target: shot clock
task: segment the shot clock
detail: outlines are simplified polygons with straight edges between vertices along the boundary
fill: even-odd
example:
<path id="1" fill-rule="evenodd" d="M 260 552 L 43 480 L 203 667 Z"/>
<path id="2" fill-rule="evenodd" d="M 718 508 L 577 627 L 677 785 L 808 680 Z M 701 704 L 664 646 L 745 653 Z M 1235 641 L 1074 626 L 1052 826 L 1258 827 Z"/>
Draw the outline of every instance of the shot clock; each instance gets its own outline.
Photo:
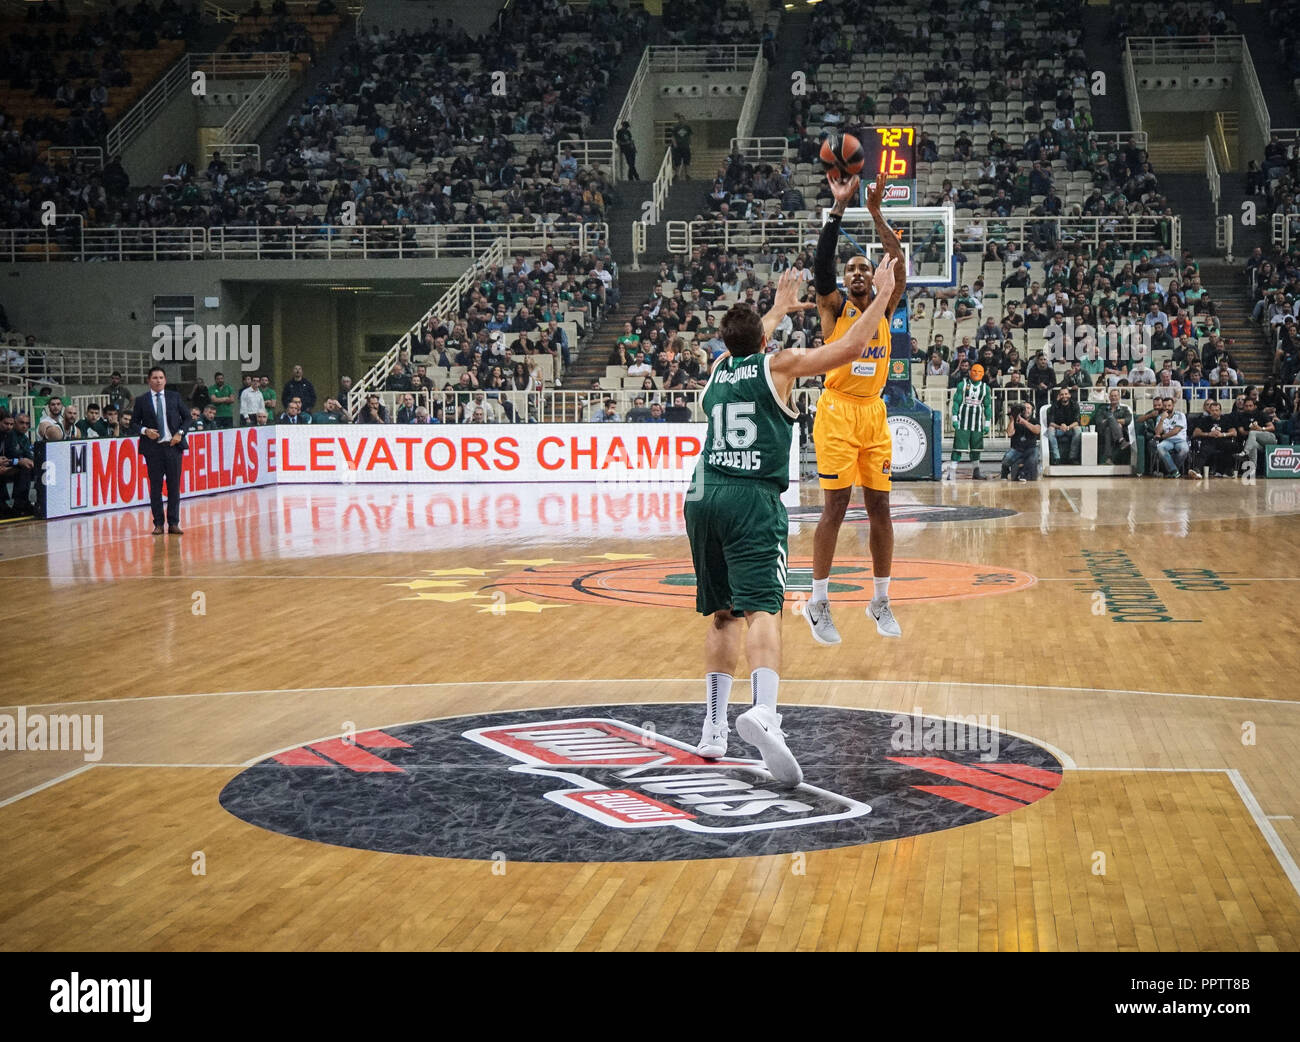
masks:
<path id="1" fill-rule="evenodd" d="M 888 206 L 915 206 L 916 154 L 916 128 L 907 126 L 880 126 L 863 128 L 858 132 L 865 154 L 865 160 L 862 172 L 862 200 L 865 205 L 865 191 L 881 172 L 886 173 L 887 183 L 884 204 Z"/>

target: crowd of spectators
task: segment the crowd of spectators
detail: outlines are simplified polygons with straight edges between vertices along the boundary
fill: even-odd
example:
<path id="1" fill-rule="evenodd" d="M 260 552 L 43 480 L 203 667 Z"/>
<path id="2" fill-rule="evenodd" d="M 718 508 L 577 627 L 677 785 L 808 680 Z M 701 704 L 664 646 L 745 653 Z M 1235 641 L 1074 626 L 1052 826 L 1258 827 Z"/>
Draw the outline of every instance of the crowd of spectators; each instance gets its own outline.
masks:
<path id="1" fill-rule="evenodd" d="M 1256 247 L 1244 263 L 1252 301 L 1252 318 L 1259 325 L 1272 353 L 1271 374 L 1285 386 L 1300 383 L 1300 330 L 1296 327 L 1300 320 L 1300 242 L 1287 249 L 1273 248 L 1267 255 L 1262 248 Z"/>
<path id="2" fill-rule="evenodd" d="M 1294 142 L 1285 142 L 1274 132 L 1265 147 L 1262 160 L 1249 160 L 1245 183 L 1247 196 L 1264 196 L 1264 209 L 1269 215 L 1276 214 L 1295 215 L 1300 213 L 1300 159 Z"/>
<path id="3" fill-rule="evenodd" d="M 31 193 L 12 185 L 6 217 L 11 226 L 27 226 L 42 201 L 53 199 L 59 212 L 79 212 L 92 224 L 124 226 L 313 226 L 346 224 L 392 225 L 396 231 L 418 224 L 512 221 L 536 224 L 601 220 L 615 193 L 605 171 L 581 167 L 571 152 L 555 158 L 560 139 L 582 136 L 607 93 L 611 74 L 624 50 L 644 35 L 644 10 L 623 16 L 600 3 L 577 9 L 542 0 L 505 11 L 503 24 L 474 39 L 448 19 L 420 32 L 368 33 L 349 43 L 334 70 L 305 101 L 256 170 L 229 164 L 216 155 L 208 164 L 175 167 L 162 184 L 131 188 L 129 175 L 115 162 L 96 177 L 48 167 L 34 153 L 27 157 Z M 533 135 L 536 145 L 522 155 L 516 144 L 519 135 Z"/>
<path id="4" fill-rule="evenodd" d="M 1184 2 L 1172 4 L 1113 5 L 1108 30 L 1108 40 L 1121 41 L 1126 37 L 1194 37 L 1202 40 L 1238 32 L 1237 25 L 1223 8 L 1212 2 Z"/>
<path id="5" fill-rule="evenodd" d="M 805 62 L 812 67 L 881 70 L 878 82 L 866 81 L 856 97 L 845 96 L 828 77 L 793 96 L 788 142 L 795 160 L 781 168 L 733 157 L 704 202 L 708 211 L 723 219 L 751 218 L 761 211 L 771 216 L 830 202 L 829 190 L 818 182 L 820 140 L 831 130 L 855 132 L 887 115 L 943 126 L 950 137 L 922 129 L 916 146 L 919 163 L 979 164 L 979 175 L 947 178 L 922 166 L 917 193 L 929 206 L 944 203 L 993 216 L 1164 215 L 1172 212 L 1145 153 L 1134 145 L 1099 144 L 1094 136 L 1088 94 L 1090 67 L 1082 46 L 1081 3 L 1043 0 L 1021 5 L 959 5 L 940 0 L 910 30 L 900 21 L 875 17 L 865 0 L 841 0 L 816 6 L 807 38 Z M 924 69 L 888 68 L 893 55 L 914 57 Z M 974 33 L 975 44 L 959 43 L 961 33 Z M 1063 170 L 1069 186 L 1056 184 Z M 1078 189 L 1086 178 L 1090 196 Z"/>
<path id="6" fill-rule="evenodd" d="M 196 4 L 183 8 L 175 0 L 163 0 L 158 4 L 113 5 L 109 10 L 73 25 L 65 8 L 47 4 L 29 6 L 25 24 L 0 39 L 0 73 L 11 91 L 30 91 L 32 98 L 54 103 L 53 114 L 25 112 L 11 102 L 12 110 L 0 107 L 0 227 L 32 226 L 40 203 L 48 199 L 68 205 L 81 195 L 79 212 L 86 213 L 90 200 L 105 182 L 102 177 L 55 171 L 42 159 L 41 141 L 58 146 L 101 146 L 111 121 L 108 111 L 111 91 L 134 85 L 126 52 L 156 49 L 160 41 L 193 39 L 200 21 Z M 19 174 L 28 174 L 26 187 L 17 180 Z"/>
<path id="7" fill-rule="evenodd" d="M 665 44 L 687 46 L 710 44 L 752 45 L 761 44 L 769 61 L 775 60 L 775 33 L 779 23 L 782 6 L 779 0 L 769 0 L 768 11 L 758 20 L 754 5 L 740 0 L 727 0 L 721 4 L 713 0 L 663 0 L 661 25 Z"/>

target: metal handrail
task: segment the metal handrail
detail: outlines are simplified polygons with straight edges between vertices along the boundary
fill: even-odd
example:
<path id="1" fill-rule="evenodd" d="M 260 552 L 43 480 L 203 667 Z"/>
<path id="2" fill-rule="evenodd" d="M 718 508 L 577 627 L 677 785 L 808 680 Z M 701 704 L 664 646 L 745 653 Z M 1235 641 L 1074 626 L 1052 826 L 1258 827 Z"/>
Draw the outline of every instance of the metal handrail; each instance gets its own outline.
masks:
<path id="1" fill-rule="evenodd" d="M 209 78 L 246 78 L 269 75 L 282 66 L 286 68 L 291 57 L 286 51 L 247 54 L 211 53 L 186 54 L 170 67 L 121 119 L 106 134 L 106 155 L 121 156 L 123 152 L 178 92 L 190 89 L 194 72 L 202 71 Z"/>
<path id="2" fill-rule="evenodd" d="M 1119 145 L 1127 144 L 1131 139 L 1141 150 L 1146 150 L 1148 146 L 1148 133 L 1141 130 L 1098 131 L 1093 130 L 1088 132 L 1089 137 L 1094 144 L 1101 145 L 1112 143 Z"/>
<path id="3" fill-rule="evenodd" d="M 187 87 L 190 82 L 190 55 L 183 55 L 109 130 L 106 136 L 106 149 L 109 156 L 120 156 L 128 145 L 139 135 L 153 118 L 179 90 Z"/>
<path id="4" fill-rule="evenodd" d="M 254 142 L 226 142 L 215 145 L 211 149 L 212 153 L 220 153 L 221 157 L 233 169 L 237 169 L 244 165 L 244 161 L 249 157 L 253 159 L 251 170 L 261 170 L 261 146 Z"/>
<path id="5" fill-rule="evenodd" d="M 1269 128 L 1271 124 L 1268 107 L 1264 94 L 1258 80 L 1253 61 L 1250 55 L 1249 48 L 1243 45 L 1240 58 L 1242 74 L 1246 82 L 1251 103 L 1255 110 L 1258 124 L 1263 128 Z"/>
<path id="6" fill-rule="evenodd" d="M 622 105 L 611 129 L 610 136 L 615 139 L 618 129 L 625 120 L 629 121 L 639 99 L 650 64 L 650 47 L 646 47 L 643 52 Z"/>
<path id="7" fill-rule="evenodd" d="M 223 142 L 237 142 L 255 135 L 258 128 L 257 121 L 263 114 L 277 106 L 285 93 L 290 81 L 290 66 L 287 54 L 284 60 L 273 70 L 267 74 L 245 98 L 223 126 L 220 137 Z"/>
<path id="8" fill-rule="evenodd" d="M 1205 171 L 1210 194 L 1216 217 L 1219 212 L 1219 204 L 1221 192 L 1221 179 L 1212 141 L 1208 135 L 1203 140 L 1204 150 Z"/>
<path id="9" fill-rule="evenodd" d="M 752 134 L 758 115 L 766 85 L 768 72 L 768 61 L 760 50 L 754 63 L 747 88 L 747 93 L 738 118 L 735 133 L 738 138 L 747 138 Z"/>
<path id="10" fill-rule="evenodd" d="M 470 291 L 483 272 L 502 265 L 506 254 L 505 240 L 499 237 L 480 255 L 475 264 L 465 270 L 436 303 L 404 334 L 388 350 L 350 389 L 346 406 L 350 415 L 355 416 L 367 393 L 383 384 L 403 350 L 409 357 L 415 354 L 412 345 L 421 343 L 420 336 L 425 323 L 431 319 L 454 322 L 459 316 L 462 297 Z"/>
<path id="11" fill-rule="evenodd" d="M 1289 250 L 1291 242 L 1297 237 L 1295 225 L 1300 224 L 1300 214 L 1294 214 L 1274 213 L 1272 217 L 1272 242 L 1275 246 L 1279 246 L 1285 250 Z"/>
<path id="12" fill-rule="evenodd" d="M 757 162 L 773 163 L 782 161 L 787 158 L 789 151 L 788 141 L 783 137 L 772 137 L 738 136 L 730 139 L 730 150 L 733 154 L 738 151 L 747 159 Z"/>
<path id="13" fill-rule="evenodd" d="M 566 149 L 571 150 L 578 162 L 580 168 L 593 168 L 598 165 L 608 172 L 613 173 L 616 148 L 614 139 L 593 139 L 582 138 L 574 139 L 558 140 L 556 146 L 557 163 Z"/>
<path id="14" fill-rule="evenodd" d="M 509 251 L 528 250 L 547 245 L 575 246 L 585 254 L 597 240 L 608 241 L 608 226 L 602 222 L 549 225 L 520 224 L 373 226 L 328 225 L 289 227 L 257 227 L 219 226 L 208 229 L 184 227 L 140 228 L 66 228 L 0 229 L 0 263 L 71 261 L 260 260 L 402 259 L 476 256 L 497 238 L 503 238 Z"/>
<path id="15" fill-rule="evenodd" d="M 1124 78 L 1129 125 L 1140 132 L 1142 126 L 1141 109 L 1138 97 L 1137 86 L 1133 54 L 1126 39 L 1122 61 L 1122 70 Z"/>
<path id="16" fill-rule="evenodd" d="M 648 72 L 731 72 L 751 69 L 761 55 L 761 46 L 755 45 L 702 45 L 680 46 L 653 46 L 648 48 L 649 56 Z"/>
<path id="17" fill-rule="evenodd" d="M 104 149 L 97 146 L 50 146 L 47 150 L 47 156 L 52 161 L 63 160 L 74 166 L 87 162 L 93 163 L 98 169 L 102 170 L 104 165 Z"/>
<path id="18" fill-rule="evenodd" d="M 0 383 L 26 382 L 36 386 L 46 384 L 64 387 L 99 383 L 114 371 L 122 372 L 124 384 L 140 386 L 147 379 L 147 370 L 154 362 L 148 350 L 138 349 L 78 347 L 64 348 L 38 344 L 31 348 L 23 347 L 12 348 L 25 358 L 24 366 L 17 368 L 10 366 L 5 356 L 0 354 Z M 40 373 L 32 373 L 32 354 L 41 359 Z"/>
<path id="19" fill-rule="evenodd" d="M 1248 50 L 1244 36 L 1237 34 L 1211 37 L 1208 41 L 1194 36 L 1172 37 L 1125 37 L 1125 50 L 1135 64 L 1218 62 L 1237 62 Z"/>
<path id="20" fill-rule="evenodd" d="M 982 216 L 958 217 L 955 239 L 959 243 L 976 245 L 981 251 L 989 241 L 1023 241 L 1033 237 L 1035 227 L 1052 225 L 1058 239 L 1071 238 L 1098 245 L 1103 241 L 1166 247 L 1177 257 L 1180 238 L 1180 218 L 1141 216 L 1059 217 L 1055 218 L 1017 217 L 1001 218 Z M 724 248 L 757 249 L 765 243 L 775 250 L 796 251 L 815 241 L 821 230 L 822 220 L 815 218 L 786 219 L 668 222 L 668 244 L 674 253 L 689 253 L 696 246 L 720 246 Z M 967 228 L 977 228 L 980 234 L 967 237 Z"/>

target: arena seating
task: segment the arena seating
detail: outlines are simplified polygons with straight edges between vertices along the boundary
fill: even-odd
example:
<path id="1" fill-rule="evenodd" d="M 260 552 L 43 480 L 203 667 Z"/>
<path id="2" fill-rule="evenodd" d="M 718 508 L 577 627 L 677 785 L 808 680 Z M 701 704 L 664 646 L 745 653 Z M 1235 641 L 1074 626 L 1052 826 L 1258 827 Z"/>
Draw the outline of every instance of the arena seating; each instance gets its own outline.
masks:
<path id="1" fill-rule="evenodd" d="M 962 217 L 979 212 L 1005 215 L 1102 213 L 1157 214 L 1170 212 L 1143 155 L 1112 138 L 1102 142 L 1092 131 L 1087 63 L 1081 44 L 1076 5 L 1039 2 L 1030 5 L 1001 3 L 963 9 L 955 20 L 938 11 L 900 11 L 886 23 L 846 19 L 854 4 L 829 2 L 816 7 L 806 58 L 813 67 L 807 96 L 794 98 L 791 143 L 800 156 L 791 180 L 807 201 L 828 199 L 815 151 L 822 133 L 866 122 L 916 126 L 919 134 L 918 197 L 924 203 L 953 202 Z"/>
<path id="2" fill-rule="evenodd" d="M 221 50 L 230 53 L 286 52 L 295 55 L 290 64 L 293 75 L 302 75 L 315 57 L 320 54 L 343 25 L 343 17 L 338 14 L 305 14 L 293 13 L 278 15 L 244 12 L 238 19 L 232 33 L 223 43 Z"/>

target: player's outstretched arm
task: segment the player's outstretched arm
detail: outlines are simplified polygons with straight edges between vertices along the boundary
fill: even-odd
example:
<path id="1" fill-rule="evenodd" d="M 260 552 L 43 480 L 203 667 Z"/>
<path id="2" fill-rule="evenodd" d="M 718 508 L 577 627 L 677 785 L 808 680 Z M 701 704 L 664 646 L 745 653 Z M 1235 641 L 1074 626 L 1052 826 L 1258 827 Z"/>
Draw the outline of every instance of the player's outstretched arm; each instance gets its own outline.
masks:
<path id="1" fill-rule="evenodd" d="M 887 256 L 894 258 L 896 262 L 896 270 L 894 287 L 890 299 L 888 314 L 892 316 L 902 298 L 906 288 L 907 266 L 900 239 L 884 218 L 882 208 L 887 176 L 882 171 L 867 195 L 867 207 L 873 218 L 877 235 Z"/>
<path id="2" fill-rule="evenodd" d="M 859 186 L 859 178 L 855 175 L 846 180 L 839 180 L 833 170 L 826 175 L 834 198 L 829 217 L 823 226 L 818 241 L 814 258 L 814 283 L 823 332 L 827 337 L 834 326 L 843 302 L 843 296 L 836 283 L 836 250 L 841 220 L 846 208 L 855 197 Z"/>
<path id="3" fill-rule="evenodd" d="M 771 356 L 770 371 L 790 383 L 799 378 L 820 375 L 858 358 L 879 329 L 880 320 L 888 313 L 888 302 L 891 297 L 896 275 L 897 261 L 891 257 L 885 257 L 876 269 L 873 281 L 877 291 L 867 309 L 842 337 L 814 350 L 795 349 L 783 351 Z"/>
<path id="4" fill-rule="evenodd" d="M 799 295 L 804 281 L 796 274 L 795 269 L 786 269 L 779 277 L 776 291 L 771 308 L 765 313 L 762 319 L 764 346 L 768 344 L 785 315 L 791 312 L 808 309 L 818 305 L 812 302 L 799 300 Z"/>

